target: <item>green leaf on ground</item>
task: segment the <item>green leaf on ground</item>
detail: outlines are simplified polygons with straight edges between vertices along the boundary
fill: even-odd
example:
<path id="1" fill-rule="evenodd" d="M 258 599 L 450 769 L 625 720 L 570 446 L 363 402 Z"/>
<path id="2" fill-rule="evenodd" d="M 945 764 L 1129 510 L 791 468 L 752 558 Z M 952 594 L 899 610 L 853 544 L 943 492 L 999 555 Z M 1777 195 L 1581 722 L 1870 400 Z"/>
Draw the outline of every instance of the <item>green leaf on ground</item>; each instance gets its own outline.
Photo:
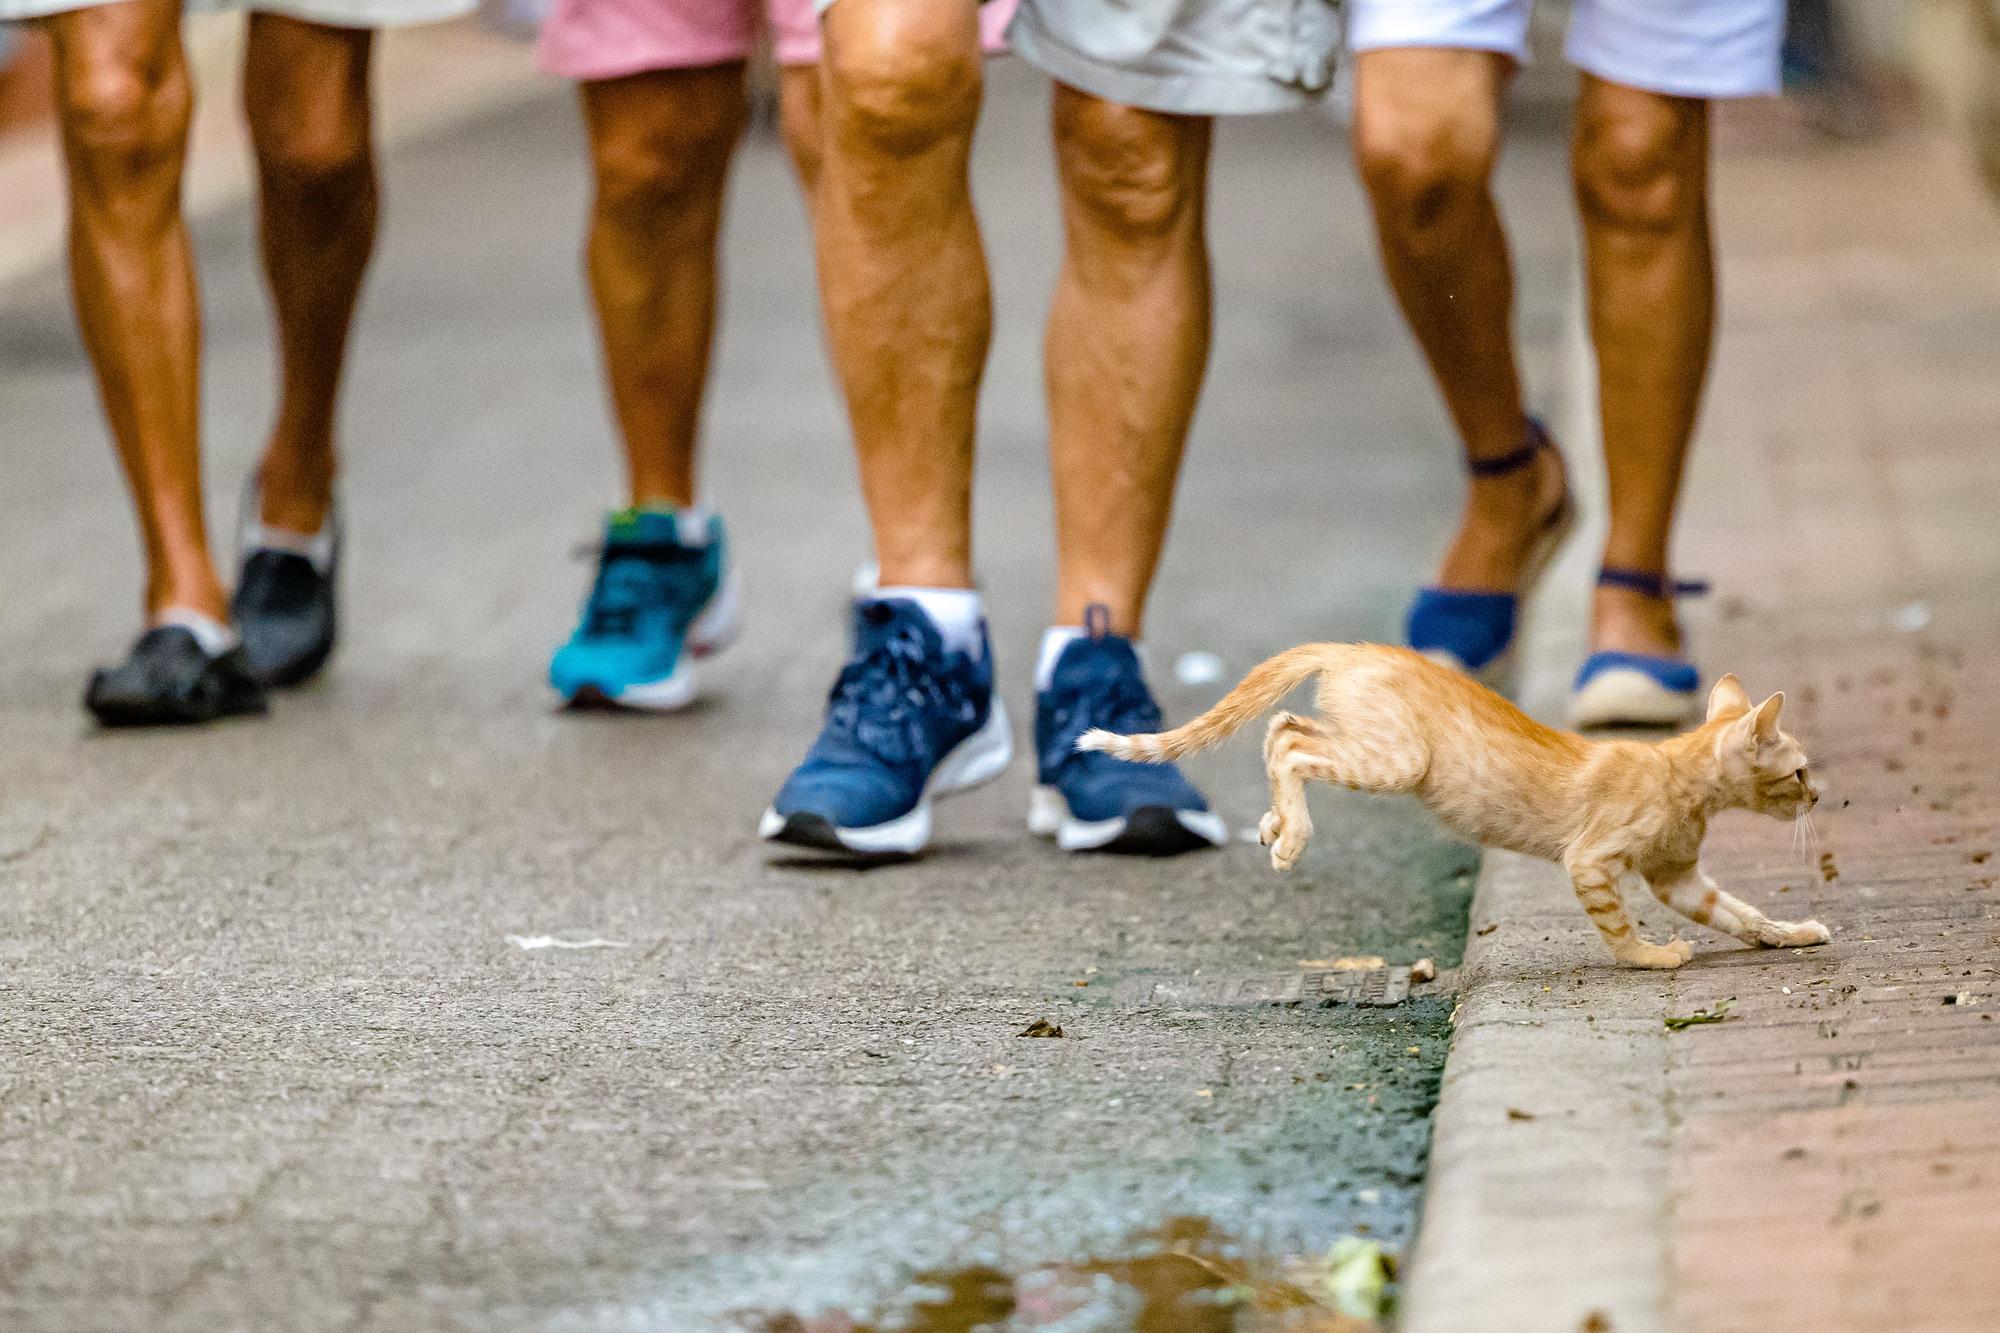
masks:
<path id="1" fill-rule="evenodd" d="M 1388 1261 L 1383 1247 L 1379 1242 L 1349 1235 L 1337 1241 L 1327 1255 L 1328 1270 L 1323 1281 L 1337 1312 L 1352 1318 L 1375 1320 L 1384 1315 L 1389 1276 Z"/>

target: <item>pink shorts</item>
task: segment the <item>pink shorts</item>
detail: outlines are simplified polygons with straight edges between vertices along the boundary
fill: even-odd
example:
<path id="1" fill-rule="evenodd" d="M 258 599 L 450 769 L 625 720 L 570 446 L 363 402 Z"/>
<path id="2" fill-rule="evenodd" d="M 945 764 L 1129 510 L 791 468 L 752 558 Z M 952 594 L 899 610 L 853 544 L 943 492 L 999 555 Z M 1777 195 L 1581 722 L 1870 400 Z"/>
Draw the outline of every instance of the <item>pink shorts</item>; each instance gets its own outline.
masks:
<path id="1" fill-rule="evenodd" d="M 812 64 L 820 58 L 820 47 L 815 0 L 555 0 L 539 35 L 539 62 L 548 73 L 575 80 L 601 80 L 658 70 L 706 67 L 745 59 L 753 54 L 767 25 L 776 61 L 786 65 Z M 981 7 L 982 36 L 988 53 L 1006 50 L 1003 33 L 1017 0 L 993 0 Z"/>

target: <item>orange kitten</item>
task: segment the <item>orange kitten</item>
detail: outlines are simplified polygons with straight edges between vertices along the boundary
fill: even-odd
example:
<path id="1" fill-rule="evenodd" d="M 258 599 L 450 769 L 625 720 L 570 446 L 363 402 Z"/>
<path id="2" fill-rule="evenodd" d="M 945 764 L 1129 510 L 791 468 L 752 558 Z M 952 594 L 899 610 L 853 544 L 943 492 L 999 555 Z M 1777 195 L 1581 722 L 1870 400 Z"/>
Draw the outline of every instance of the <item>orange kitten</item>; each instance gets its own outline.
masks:
<path id="1" fill-rule="evenodd" d="M 1754 708 L 1733 674 L 1716 682 L 1702 726 L 1662 742 L 1594 741 L 1544 726 L 1481 684 L 1405 648 L 1320 643 L 1292 649 L 1259 665 L 1213 709 L 1184 726 L 1158 734 L 1123 736 L 1093 729 L 1077 746 L 1140 762 L 1167 762 L 1208 747 L 1237 731 L 1309 677 L 1318 676 L 1318 721 L 1280 712 L 1271 721 L 1264 747 L 1273 801 L 1259 828 L 1276 870 L 1290 870 L 1312 833 L 1303 784 L 1314 778 L 1366 792 L 1415 794 L 1453 831 L 1473 842 L 1557 861 L 1568 872 L 1580 901 L 1617 959 L 1639 967 L 1676 968 L 1693 953 L 1684 939 L 1657 946 L 1636 936 L 1619 892 L 1636 881 L 1685 917 L 1761 947 L 1804 946 L 1827 942 L 1829 931 L 1817 921 L 1777 922 L 1719 888 L 1698 868 L 1698 853 L 1712 815 L 1738 807 L 1782 818 L 1802 817 L 1818 799 L 1801 745 L 1777 725 L 1784 695 L 1776 693 Z"/>

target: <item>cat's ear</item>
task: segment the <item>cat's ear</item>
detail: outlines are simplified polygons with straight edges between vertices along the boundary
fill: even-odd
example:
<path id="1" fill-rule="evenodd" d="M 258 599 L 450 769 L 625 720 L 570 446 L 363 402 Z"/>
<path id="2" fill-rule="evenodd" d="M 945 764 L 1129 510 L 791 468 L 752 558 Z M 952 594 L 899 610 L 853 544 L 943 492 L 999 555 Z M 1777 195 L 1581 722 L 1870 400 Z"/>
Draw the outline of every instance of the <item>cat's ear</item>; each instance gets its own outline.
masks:
<path id="1" fill-rule="evenodd" d="M 1754 716 L 1753 735 L 1756 742 L 1761 745 L 1773 743 L 1779 735 L 1779 718 L 1785 700 L 1782 691 L 1773 694 L 1759 705 Z"/>
<path id="2" fill-rule="evenodd" d="M 1733 674 L 1725 674 L 1716 681 L 1708 700 L 1706 720 L 1713 721 L 1721 717 L 1739 715 L 1748 711 L 1750 707 L 1750 701 L 1739 679 Z"/>

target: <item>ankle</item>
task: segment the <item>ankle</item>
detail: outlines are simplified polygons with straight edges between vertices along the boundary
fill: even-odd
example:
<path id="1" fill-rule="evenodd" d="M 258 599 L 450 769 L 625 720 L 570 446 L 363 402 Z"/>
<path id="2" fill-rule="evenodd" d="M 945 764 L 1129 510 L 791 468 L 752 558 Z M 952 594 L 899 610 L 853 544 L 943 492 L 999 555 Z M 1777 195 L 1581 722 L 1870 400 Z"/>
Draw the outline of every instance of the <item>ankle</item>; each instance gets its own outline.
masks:
<path id="1" fill-rule="evenodd" d="M 268 457 L 258 475 L 259 519 L 264 526 L 308 536 L 319 533 L 332 506 L 335 466 L 331 449 L 314 450 L 312 458 L 301 457 L 298 450 Z"/>
<path id="2" fill-rule="evenodd" d="M 1659 656 L 1674 656 L 1681 652 L 1683 639 L 1670 600 L 1650 597 L 1627 588 L 1600 586 L 1594 591 L 1590 640 L 1591 650 L 1626 652 Z"/>
<path id="3" fill-rule="evenodd" d="M 162 619 L 174 613 L 189 613 L 226 625 L 230 619 L 229 599 L 218 578 L 210 570 L 161 579 L 149 587 L 146 600 L 146 619 L 149 626 L 167 622 Z"/>
<path id="4" fill-rule="evenodd" d="M 1540 495 L 1539 480 L 1532 469 L 1523 469 L 1519 472 L 1497 477 L 1470 480 L 1464 512 L 1465 523 L 1515 527 L 1523 525 L 1534 515 Z"/>

